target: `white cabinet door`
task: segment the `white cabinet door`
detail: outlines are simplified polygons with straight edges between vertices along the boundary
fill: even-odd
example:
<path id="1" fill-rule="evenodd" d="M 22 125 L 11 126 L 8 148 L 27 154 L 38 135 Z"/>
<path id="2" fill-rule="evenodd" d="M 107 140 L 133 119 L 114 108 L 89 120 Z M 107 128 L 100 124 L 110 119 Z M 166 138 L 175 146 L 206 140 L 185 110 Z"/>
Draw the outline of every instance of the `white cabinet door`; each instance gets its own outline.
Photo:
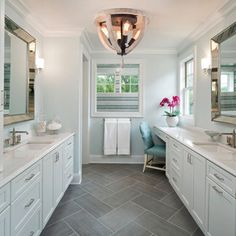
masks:
<path id="1" fill-rule="evenodd" d="M 170 140 L 168 136 L 166 136 L 166 175 L 170 180 L 170 149 L 169 145 L 170 146 L 169 144 Z"/>
<path id="2" fill-rule="evenodd" d="M 193 165 L 193 174 L 194 178 L 193 187 L 193 204 L 192 209 L 193 215 L 198 224 L 200 225 L 202 229 L 204 228 L 205 230 L 206 221 L 205 216 L 205 212 L 206 198 L 205 200 L 206 193 L 206 189 L 205 191 L 206 185 L 206 159 L 199 155 L 192 153 L 190 159 Z"/>
<path id="3" fill-rule="evenodd" d="M 207 178 L 207 200 L 208 198 L 207 207 L 207 234 L 210 236 L 235 236 L 235 220 L 236 222 L 235 213 L 235 200 L 232 196 L 227 193 L 220 187 L 212 181 L 211 180 Z"/>
<path id="4" fill-rule="evenodd" d="M 62 167 L 63 161 L 62 153 L 62 149 L 60 146 L 56 151 L 52 153 L 53 159 L 53 195 L 54 207 L 56 207 L 63 195 L 63 171 Z"/>
<path id="5" fill-rule="evenodd" d="M 54 209 L 53 194 L 53 159 L 51 154 L 47 154 L 43 159 L 43 202 L 42 200 L 43 206 L 43 227 L 45 226 L 51 215 Z"/>
<path id="6" fill-rule="evenodd" d="M 191 156 L 185 149 L 184 153 L 183 164 L 182 183 L 182 197 L 185 204 L 188 208 L 192 208 L 193 204 L 193 200 L 194 184 L 193 186 L 194 180 L 194 170 L 193 172 L 194 167 L 191 158 Z"/>
<path id="7" fill-rule="evenodd" d="M 6 208 L 1 214 L 0 212 L 0 235 L 3 236 L 10 236 L 10 207 Z"/>
<path id="8" fill-rule="evenodd" d="M 186 149 L 184 152 L 183 166 L 182 181 L 182 197 L 184 202 L 186 206 L 192 213 L 195 219 L 201 226 L 201 228 L 205 228 L 205 192 L 206 166 L 206 162 L 205 158 L 204 158 L 190 150 Z"/>

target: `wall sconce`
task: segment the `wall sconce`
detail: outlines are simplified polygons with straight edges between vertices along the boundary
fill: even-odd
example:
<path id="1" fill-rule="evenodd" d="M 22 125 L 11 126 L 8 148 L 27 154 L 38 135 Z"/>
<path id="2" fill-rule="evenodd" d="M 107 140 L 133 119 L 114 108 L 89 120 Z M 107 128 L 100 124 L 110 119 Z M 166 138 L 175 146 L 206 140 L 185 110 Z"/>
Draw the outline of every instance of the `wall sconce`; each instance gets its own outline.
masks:
<path id="1" fill-rule="evenodd" d="M 36 67 L 38 70 L 39 71 L 44 68 L 44 59 L 42 58 L 36 58 Z"/>
<path id="2" fill-rule="evenodd" d="M 202 58 L 201 61 L 201 67 L 204 73 L 205 74 L 209 74 L 211 67 L 211 62 L 210 58 Z"/>
<path id="3" fill-rule="evenodd" d="M 29 42 L 29 48 L 30 52 L 34 52 L 33 53 L 35 52 L 36 44 L 35 42 L 31 42 L 30 44 Z"/>

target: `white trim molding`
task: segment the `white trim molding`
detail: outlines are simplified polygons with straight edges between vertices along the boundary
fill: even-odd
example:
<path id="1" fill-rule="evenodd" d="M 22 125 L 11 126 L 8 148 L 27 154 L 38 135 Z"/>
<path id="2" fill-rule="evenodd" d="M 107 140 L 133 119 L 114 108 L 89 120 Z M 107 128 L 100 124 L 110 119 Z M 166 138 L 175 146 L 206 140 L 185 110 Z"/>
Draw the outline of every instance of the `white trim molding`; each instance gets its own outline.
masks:
<path id="1" fill-rule="evenodd" d="M 113 163 L 120 164 L 143 164 L 144 160 L 144 155 L 139 155 L 121 156 L 113 156 L 95 155 L 90 155 L 90 163 L 110 163 L 115 164 Z"/>
<path id="2" fill-rule="evenodd" d="M 215 12 L 205 19 L 204 20 L 199 26 L 194 29 L 193 30 L 180 44 L 177 48 L 177 52 L 179 53 L 196 41 L 214 27 L 220 23 L 224 21 L 225 17 L 236 8 L 236 1 L 234 0 L 229 0 L 229 1 L 220 6 Z"/>
<path id="3" fill-rule="evenodd" d="M 125 62 L 127 64 L 139 64 L 139 111 L 137 112 L 97 112 L 96 107 L 96 72 L 97 64 L 120 64 L 122 59 L 118 58 L 116 59 L 99 59 L 93 60 L 92 65 L 92 75 L 91 80 L 92 78 L 91 85 L 91 116 L 94 117 L 116 117 L 118 118 L 123 117 L 142 118 L 144 113 L 144 86 L 145 64 L 144 60 L 138 59 L 126 59 Z"/>

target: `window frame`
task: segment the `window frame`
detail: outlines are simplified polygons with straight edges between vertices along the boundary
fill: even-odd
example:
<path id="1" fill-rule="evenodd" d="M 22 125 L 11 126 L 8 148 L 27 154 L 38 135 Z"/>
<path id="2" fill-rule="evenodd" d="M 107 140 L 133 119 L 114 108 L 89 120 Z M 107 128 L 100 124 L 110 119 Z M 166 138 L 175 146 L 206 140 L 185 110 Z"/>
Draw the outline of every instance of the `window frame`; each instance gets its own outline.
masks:
<path id="1" fill-rule="evenodd" d="M 180 108 L 181 116 L 185 119 L 190 120 L 193 125 L 194 121 L 195 112 L 196 100 L 196 94 L 195 90 L 196 86 L 196 60 L 194 55 L 196 54 L 196 49 L 194 49 L 194 53 L 190 54 L 181 61 L 180 62 L 180 77 L 179 84 L 180 84 L 179 88 L 181 101 Z M 186 66 L 189 61 L 193 61 L 193 82 L 192 87 L 186 88 L 186 84 L 187 74 Z M 187 103 L 186 98 L 188 91 L 189 91 L 192 90 L 193 92 L 193 114 L 189 114 L 185 111 L 187 111 Z"/>
<path id="2" fill-rule="evenodd" d="M 144 88 L 143 84 L 144 76 L 144 61 L 140 59 L 126 59 L 125 57 L 125 63 L 128 64 L 139 64 L 139 90 L 138 94 L 139 102 L 139 111 L 135 112 L 98 112 L 96 108 L 97 106 L 96 98 L 97 96 L 97 88 L 96 84 L 97 72 L 97 65 L 100 64 L 120 64 L 121 62 L 121 58 L 117 59 L 97 59 L 92 61 L 92 65 L 91 90 L 91 116 L 94 117 L 135 117 L 140 117 L 140 118 L 144 116 Z M 120 92 L 118 96 L 125 96 L 135 94 L 133 93 L 124 93 Z M 112 95 L 116 94 L 115 92 L 113 93 L 103 93 L 107 95 Z"/>

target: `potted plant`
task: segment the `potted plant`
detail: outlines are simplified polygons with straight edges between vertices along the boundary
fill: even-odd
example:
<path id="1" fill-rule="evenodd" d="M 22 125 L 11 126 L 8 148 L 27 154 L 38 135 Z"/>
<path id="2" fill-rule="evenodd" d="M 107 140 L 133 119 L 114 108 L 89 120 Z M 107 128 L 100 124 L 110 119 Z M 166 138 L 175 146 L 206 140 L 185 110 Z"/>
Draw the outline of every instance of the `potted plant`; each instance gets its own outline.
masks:
<path id="1" fill-rule="evenodd" d="M 177 126 L 178 122 L 179 122 L 179 118 L 178 116 L 180 113 L 178 109 L 176 109 L 180 104 L 180 100 L 179 96 L 173 96 L 171 101 L 167 98 L 166 97 L 162 99 L 161 103 L 160 101 L 160 106 L 162 107 L 166 105 L 169 109 L 169 111 L 165 111 L 166 121 L 169 127 L 173 127 Z"/>

